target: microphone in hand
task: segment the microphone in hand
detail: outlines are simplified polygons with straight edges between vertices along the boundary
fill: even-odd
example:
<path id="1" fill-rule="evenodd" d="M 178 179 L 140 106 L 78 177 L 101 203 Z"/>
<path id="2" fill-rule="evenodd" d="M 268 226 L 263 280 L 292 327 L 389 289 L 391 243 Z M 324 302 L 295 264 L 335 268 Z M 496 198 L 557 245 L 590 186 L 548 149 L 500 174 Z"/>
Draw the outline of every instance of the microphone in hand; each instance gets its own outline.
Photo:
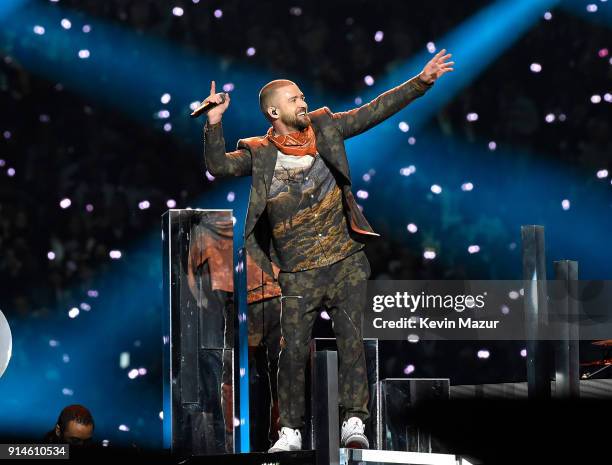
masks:
<path id="1" fill-rule="evenodd" d="M 221 116 L 226 110 L 229 105 L 230 98 L 228 93 L 216 93 L 215 81 L 211 81 L 210 95 L 202 102 L 198 106 L 191 114 L 191 117 L 197 117 L 204 113 L 208 113 L 216 107 L 220 107 L 217 111 L 213 112 L 215 114 L 209 114 L 209 120 L 213 120 L 215 121 L 220 120 Z"/>
<path id="2" fill-rule="evenodd" d="M 199 116 L 204 113 L 208 113 L 209 110 L 216 107 L 221 104 L 225 103 L 225 94 L 220 94 L 221 102 L 217 102 L 211 101 L 206 100 L 199 104 L 197 108 L 192 112 L 190 116 L 195 118 Z"/>

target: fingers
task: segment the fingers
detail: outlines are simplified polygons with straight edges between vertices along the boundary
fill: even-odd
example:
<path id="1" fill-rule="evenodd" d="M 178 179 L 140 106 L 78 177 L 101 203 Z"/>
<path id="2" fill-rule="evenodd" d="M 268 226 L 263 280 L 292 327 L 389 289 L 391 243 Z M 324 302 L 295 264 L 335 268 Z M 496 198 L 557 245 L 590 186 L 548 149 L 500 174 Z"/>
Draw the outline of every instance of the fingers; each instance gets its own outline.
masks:
<path id="1" fill-rule="evenodd" d="M 223 104 L 228 103 L 229 105 L 229 101 L 230 99 L 229 94 L 224 92 L 225 93 L 220 93 L 212 94 L 203 101 L 202 103 L 208 102 L 212 102 L 218 104 Z"/>
<path id="2" fill-rule="evenodd" d="M 210 95 L 200 103 L 203 104 L 207 102 L 212 102 L 218 104 L 223 104 L 225 103 L 229 104 L 229 94 L 227 93 L 216 93 Z"/>
<path id="3" fill-rule="evenodd" d="M 426 67 L 438 77 L 448 72 L 454 71 L 454 61 L 446 61 L 453 55 L 450 53 L 446 53 L 446 49 L 442 49 L 435 54 Z"/>
<path id="4" fill-rule="evenodd" d="M 439 51 L 434 57 L 435 58 L 439 58 L 445 51 L 446 53 L 446 49 L 443 49 Z"/>
<path id="5" fill-rule="evenodd" d="M 441 49 L 440 51 L 435 54 L 431 61 L 437 62 L 441 62 L 451 57 L 452 55 L 451 53 L 445 54 L 446 53 L 446 49 Z"/>
<path id="6" fill-rule="evenodd" d="M 207 102 L 211 102 L 215 103 L 219 105 L 223 105 L 228 106 L 230 100 L 229 93 L 225 92 L 216 93 L 216 84 L 214 80 L 212 82 L 211 80 L 210 95 L 200 103 L 203 104 Z"/>
<path id="7" fill-rule="evenodd" d="M 449 53 L 449 54 L 443 56 L 436 59 L 436 63 L 440 65 L 442 65 L 447 64 L 444 62 L 450 58 L 453 55 Z"/>

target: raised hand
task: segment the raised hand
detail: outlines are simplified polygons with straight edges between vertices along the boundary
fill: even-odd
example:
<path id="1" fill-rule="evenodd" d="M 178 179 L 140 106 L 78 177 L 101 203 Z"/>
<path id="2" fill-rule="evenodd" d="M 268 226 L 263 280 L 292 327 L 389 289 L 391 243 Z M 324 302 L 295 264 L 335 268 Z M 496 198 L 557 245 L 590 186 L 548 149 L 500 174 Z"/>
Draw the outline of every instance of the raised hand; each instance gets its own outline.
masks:
<path id="1" fill-rule="evenodd" d="M 427 63 L 420 74 L 421 79 L 428 84 L 435 82 L 439 77 L 448 72 L 454 70 L 453 66 L 455 62 L 453 61 L 447 61 L 453 54 L 444 54 L 447 49 L 442 49 Z"/>
<path id="2" fill-rule="evenodd" d="M 221 121 L 223 113 L 227 110 L 230 102 L 230 98 L 228 93 L 216 93 L 216 88 L 215 81 L 211 81 L 210 95 L 201 103 L 210 102 L 214 102 L 219 104 L 217 106 L 208 111 L 207 116 L 209 124 L 215 124 Z M 223 103 L 223 98 L 225 100 Z"/>

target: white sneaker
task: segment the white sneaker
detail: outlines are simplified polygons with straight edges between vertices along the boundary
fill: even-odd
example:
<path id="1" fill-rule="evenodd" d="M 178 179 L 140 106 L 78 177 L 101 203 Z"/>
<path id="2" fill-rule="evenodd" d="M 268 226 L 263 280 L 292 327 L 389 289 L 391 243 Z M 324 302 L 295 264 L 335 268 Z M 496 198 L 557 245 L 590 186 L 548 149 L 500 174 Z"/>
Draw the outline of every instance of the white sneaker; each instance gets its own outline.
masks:
<path id="1" fill-rule="evenodd" d="M 294 451 L 301 450 L 302 446 L 302 441 L 301 434 L 299 429 L 294 429 L 287 427 L 282 427 L 279 433 L 279 438 L 276 442 L 268 451 L 270 453 L 279 452 Z"/>
<path id="2" fill-rule="evenodd" d="M 361 419 L 357 417 L 352 417 L 342 423 L 341 442 L 342 446 L 348 448 L 365 449 L 369 448 L 369 442 L 364 433 L 365 426 Z"/>

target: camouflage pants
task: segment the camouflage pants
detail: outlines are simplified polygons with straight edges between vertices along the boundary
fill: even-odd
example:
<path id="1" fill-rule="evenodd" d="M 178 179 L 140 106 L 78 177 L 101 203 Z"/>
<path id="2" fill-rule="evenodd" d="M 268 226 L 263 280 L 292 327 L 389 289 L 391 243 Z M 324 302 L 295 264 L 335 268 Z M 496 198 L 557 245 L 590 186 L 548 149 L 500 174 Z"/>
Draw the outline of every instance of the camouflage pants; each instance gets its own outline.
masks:
<path id="1" fill-rule="evenodd" d="M 280 416 L 280 425 L 295 428 L 303 428 L 305 405 L 305 368 L 307 363 L 312 329 L 321 308 L 325 307 L 332 320 L 338 349 L 339 371 L 339 400 L 342 420 L 355 415 L 365 421 L 369 415 L 367 406 L 369 398 L 365 358 L 362 335 L 362 324 L 366 293 L 367 280 L 370 275 L 370 267 L 365 253 L 361 250 L 340 261 L 326 267 L 296 272 L 280 272 L 278 279 L 282 290 L 281 331 L 282 336 L 278 375 L 278 392 Z"/>

